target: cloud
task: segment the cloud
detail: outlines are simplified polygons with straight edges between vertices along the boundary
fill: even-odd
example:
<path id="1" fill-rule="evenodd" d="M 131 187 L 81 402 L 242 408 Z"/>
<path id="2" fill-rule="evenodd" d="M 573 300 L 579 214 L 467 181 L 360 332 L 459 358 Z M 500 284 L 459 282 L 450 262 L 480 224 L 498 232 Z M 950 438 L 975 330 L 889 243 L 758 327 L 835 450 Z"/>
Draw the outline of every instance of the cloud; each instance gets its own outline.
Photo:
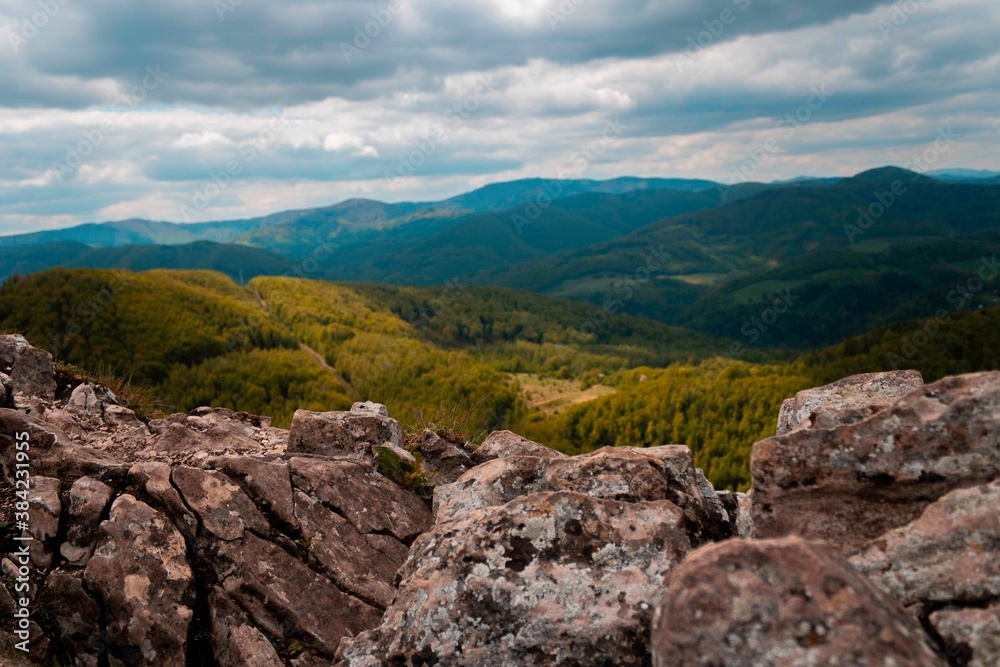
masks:
<path id="1" fill-rule="evenodd" d="M 950 123 L 962 136 L 936 168 L 959 166 L 998 169 L 1000 82 L 1000 7 L 991 0 L 880 1 L 688 0 L 666 3 L 613 0 L 473 0 L 312 1 L 290 5 L 231 1 L 221 13 L 208 0 L 179 0 L 151 5 L 117 0 L 57 1 L 42 25 L 37 0 L 0 0 L 0 233 L 121 216 L 181 220 L 180 212 L 223 172 L 233 171 L 224 191 L 193 212 L 198 220 L 240 217 L 364 196 L 394 200 L 440 198 L 496 179 L 565 174 L 608 177 L 626 174 L 704 177 L 728 181 L 756 154 L 755 181 L 809 174 L 843 174 L 903 159 Z M 591 150 L 611 122 L 622 128 L 593 156 Z M 781 140 L 761 157 L 762 148 L 777 134 Z M 151 86 L 150 71 L 163 75 Z"/>

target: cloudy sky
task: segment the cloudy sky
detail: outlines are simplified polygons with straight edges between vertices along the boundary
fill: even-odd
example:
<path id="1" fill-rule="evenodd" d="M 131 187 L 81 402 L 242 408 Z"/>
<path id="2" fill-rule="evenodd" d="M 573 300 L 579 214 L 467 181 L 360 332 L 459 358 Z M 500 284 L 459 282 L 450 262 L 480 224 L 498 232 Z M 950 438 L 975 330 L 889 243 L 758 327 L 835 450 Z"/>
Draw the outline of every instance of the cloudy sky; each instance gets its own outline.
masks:
<path id="1" fill-rule="evenodd" d="M 0 234 L 135 217 L 177 221 L 231 219 L 367 196 L 390 201 L 440 199 L 483 184 L 529 176 L 600 178 L 633 175 L 767 181 L 799 175 L 843 175 L 886 164 L 908 164 L 920 170 L 956 167 L 1000 169 L 1000 7 L 996 0 L 840 0 L 836 2 L 785 0 L 310 0 L 288 4 L 262 0 L 171 0 L 157 4 L 124 0 L 0 0 Z"/>

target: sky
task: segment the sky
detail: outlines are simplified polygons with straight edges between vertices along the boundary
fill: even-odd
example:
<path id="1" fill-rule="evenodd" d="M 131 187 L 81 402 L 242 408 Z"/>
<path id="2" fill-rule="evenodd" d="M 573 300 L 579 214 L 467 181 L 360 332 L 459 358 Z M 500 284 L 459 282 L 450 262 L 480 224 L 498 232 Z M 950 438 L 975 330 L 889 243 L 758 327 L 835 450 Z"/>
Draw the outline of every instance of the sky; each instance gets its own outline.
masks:
<path id="1" fill-rule="evenodd" d="M 607 178 L 625 175 L 704 178 L 725 182 L 852 174 L 889 163 L 924 171 L 946 168 L 1000 169 L 1000 3 L 995 0 L 840 0 L 833 2 L 773 0 L 314 0 L 287 4 L 261 0 L 171 0 L 159 3 L 118 0 L 0 0 L 0 234 L 64 227 L 86 222 L 139 218 L 185 222 L 245 218 L 282 210 L 328 205 L 354 196 L 393 201 L 441 199 L 488 183 L 526 177 Z"/>

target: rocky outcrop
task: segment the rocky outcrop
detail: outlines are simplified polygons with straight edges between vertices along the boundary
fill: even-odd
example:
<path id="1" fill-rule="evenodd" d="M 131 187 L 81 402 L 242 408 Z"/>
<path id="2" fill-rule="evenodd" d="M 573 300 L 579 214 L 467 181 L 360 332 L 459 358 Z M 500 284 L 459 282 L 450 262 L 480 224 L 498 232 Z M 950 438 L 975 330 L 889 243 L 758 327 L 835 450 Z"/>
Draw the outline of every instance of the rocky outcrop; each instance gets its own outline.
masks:
<path id="1" fill-rule="evenodd" d="M 0 525 L 12 526 L 19 442 L 27 434 L 31 447 L 29 575 L 19 593 L 36 612 L 22 631 L 14 623 L 17 557 L 0 557 L 0 664 L 94 667 L 154 664 L 286 667 L 345 665 L 578 665 L 997 664 L 1000 603 L 999 373 L 960 376 L 922 387 L 913 372 L 857 377 L 800 394 L 782 409 L 782 434 L 755 445 L 750 494 L 715 491 L 685 446 L 604 449 L 572 458 L 509 432 L 493 432 L 478 449 L 446 434 L 427 431 L 404 442 L 401 428 L 378 403 L 357 404 L 349 413 L 298 412 L 291 432 L 273 428 L 267 418 L 210 408 L 150 421 L 141 418 L 104 387 L 69 376 L 19 337 L 0 338 Z M 30 636 L 31 653 L 17 651 L 15 629 Z M 433 512 L 424 496 L 434 485 Z"/>
<path id="2" fill-rule="evenodd" d="M 756 541 L 734 540 L 704 548 L 690 555 L 671 576 L 664 600 L 659 606 L 652 636 L 653 664 L 658 667 L 681 665 L 725 665 L 729 667 L 759 667 L 765 665 L 889 665 L 936 666 L 945 664 L 934 652 L 923 630 L 905 611 L 849 566 L 835 551 L 825 545 L 794 538 Z"/>
<path id="3" fill-rule="evenodd" d="M 824 539 L 849 554 L 889 530 L 908 524 L 919 516 L 930 503 L 954 489 L 989 482 L 1000 475 L 1000 373 L 982 373 L 948 378 L 912 391 L 866 420 L 829 428 L 802 429 L 759 442 L 754 446 L 752 460 L 754 536 L 763 538 L 795 534 L 812 539 Z"/>

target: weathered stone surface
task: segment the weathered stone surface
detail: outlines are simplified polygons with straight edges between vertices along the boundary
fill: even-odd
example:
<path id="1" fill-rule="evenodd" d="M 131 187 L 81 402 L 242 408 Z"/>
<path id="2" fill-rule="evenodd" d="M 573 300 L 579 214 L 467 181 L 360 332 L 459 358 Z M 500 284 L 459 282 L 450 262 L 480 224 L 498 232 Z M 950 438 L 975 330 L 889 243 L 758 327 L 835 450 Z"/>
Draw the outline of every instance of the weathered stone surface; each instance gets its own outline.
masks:
<path id="1" fill-rule="evenodd" d="M 292 490 L 289 466 L 286 461 L 267 461 L 255 458 L 235 456 L 226 456 L 206 460 L 205 465 L 222 471 L 242 488 L 255 502 L 259 508 L 282 524 L 284 528 L 294 530 L 298 526 L 293 507 Z"/>
<path id="2" fill-rule="evenodd" d="M 59 495 L 61 486 L 58 479 L 41 476 L 31 477 L 31 488 L 29 494 L 29 504 L 30 524 L 32 540 L 29 545 L 32 563 L 37 567 L 45 569 L 52 565 L 54 556 L 58 548 L 56 541 L 59 531 L 60 519 L 62 515 L 62 507 Z"/>
<path id="3" fill-rule="evenodd" d="M 793 534 L 826 540 L 849 554 L 877 536 L 915 520 L 931 502 L 955 488 L 974 485 L 1000 477 L 1000 373 L 993 372 L 947 378 L 910 393 L 865 421 L 830 429 L 803 429 L 756 443 L 752 457 L 754 537 L 771 537 Z"/>
<path id="4" fill-rule="evenodd" d="M 344 517 L 362 534 L 380 533 L 389 535 L 406 544 L 410 544 L 414 538 L 428 529 L 432 523 L 431 512 L 420 498 L 383 477 L 372 466 L 357 461 L 296 457 L 289 461 L 294 486 L 323 503 L 327 507 Z"/>
<path id="5" fill-rule="evenodd" d="M 354 414 L 373 414 L 383 416 L 388 416 L 388 411 L 385 405 L 368 401 L 356 402 L 353 404 L 350 412 Z"/>
<path id="6" fill-rule="evenodd" d="M 100 606 L 87 593 L 80 578 L 58 570 L 49 575 L 46 588 L 43 593 L 45 609 L 58 628 L 62 642 L 71 645 L 78 664 L 82 667 L 97 667 L 99 654 L 102 648 L 100 644 L 99 620 L 101 616 Z"/>
<path id="7" fill-rule="evenodd" d="M 0 364 L 10 377 L 12 393 L 42 399 L 54 399 L 57 387 L 55 379 L 55 365 L 51 354 L 40 349 L 30 346 L 21 335 L 5 335 L 0 337 Z"/>
<path id="8" fill-rule="evenodd" d="M 732 528 L 732 535 L 736 537 L 749 537 L 752 530 L 751 501 L 747 494 L 727 491 L 718 491 L 717 494 L 729 517 L 730 524 Z"/>
<path id="9" fill-rule="evenodd" d="M 852 565 L 906 606 L 921 603 L 977 604 L 1000 596 L 1000 480 L 992 484 L 957 490 L 946 495 L 928 507 L 916 521 L 876 538 L 851 559 Z"/>
<path id="10" fill-rule="evenodd" d="M 605 448 L 584 456 L 552 458 L 522 457 L 501 458 L 476 467 L 453 484 L 436 488 L 434 495 L 435 518 L 438 522 L 456 518 L 474 509 L 502 505 L 517 497 L 538 492 L 565 491 L 582 493 L 593 497 L 630 502 L 668 500 L 682 509 L 693 527 L 708 539 L 729 537 L 731 531 L 727 514 L 711 486 L 694 466 L 690 451 L 687 447 L 669 447 L 649 450 L 626 448 Z"/>
<path id="11" fill-rule="evenodd" d="M 184 466 L 172 470 L 171 478 L 184 501 L 197 515 L 204 530 L 219 539 L 229 541 L 242 539 L 246 530 L 251 530 L 265 537 L 270 533 L 270 526 L 247 495 L 225 475 L 216 471 L 205 471 Z"/>
<path id="12" fill-rule="evenodd" d="M 60 553 L 70 565 L 84 567 L 92 554 L 96 539 L 98 526 L 114 495 L 114 489 L 95 479 L 88 477 L 81 477 L 71 486 L 68 496 L 68 502 L 66 539 L 60 547 Z"/>
<path id="13" fill-rule="evenodd" d="M 791 431 L 809 428 L 824 429 L 860 422 L 892 405 L 897 399 L 923 386 L 923 378 L 918 371 L 907 370 L 855 375 L 822 387 L 800 391 L 794 398 L 786 399 L 782 405 L 778 420 L 777 435 L 782 435 Z"/>
<path id="14" fill-rule="evenodd" d="M 176 464 L 198 465 L 211 457 L 230 455 L 261 456 L 278 454 L 284 451 L 287 441 L 287 432 L 270 426 L 270 419 L 224 409 L 212 409 L 202 408 L 187 414 L 175 414 L 161 420 L 153 420 L 148 426 L 153 435 L 145 446 L 129 455 L 118 453 L 124 458 L 135 461 L 148 460 L 164 461 Z"/>
<path id="15" fill-rule="evenodd" d="M 300 542 L 311 557 L 315 559 L 339 588 L 381 611 L 387 607 L 396 592 L 392 584 L 396 572 L 406 559 L 408 549 L 403 543 L 393 539 L 370 542 L 370 538 L 378 538 L 383 536 L 362 534 L 346 519 L 330 510 L 300 491 L 296 491 L 295 498 L 296 513 L 300 521 L 302 538 Z"/>
<path id="16" fill-rule="evenodd" d="M 944 653 L 955 663 L 973 667 L 995 667 L 1000 664 L 1000 600 L 989 607 L 960 609 L 948 608 L 930 614 L 930 623 L 942 640 Z"/>
<path id="17" fill-rule="evenodd" d="M 65 483 L 70 483 L 81 476 L 90 476 L 115 487 L 124 481 L 129 465 L 101 451 L 74 443 L 60 430 L 40 419 L 17 410 L 0 409 L 0 458 L 6 476 L 11 480 L 15 469 L 16 447 L 15 438 L 17 433 L 26 431 L 29 435 L 32 475 L 54 477 Z"/>
<path id="18" fill-rule="evenodd" d="M 472 452 L 471 457 L 475 466 L 494 459 L 517 456 L 529 456 L 541 458 L 563 458 L 564 454 L 527 439 L 510 431 L 494 431 Z"/>
<path id="19" fill-rule="evenodd" d="M 171 481 L 171 469 L 168 464 L 159 462 L 143 462 L 133 465 L 128 474 L 128 481 L 129 487 L 148 495 L 166 514 L 181 533 L 189 537 L 197 536 L 198 520 L 185 504 Z"/>
<path id="20" fill-rule="evenodd" d="M 440 523 L 414 543 L 409 558 L 399 574 L 399 594 L 386 613 L 381 626 L 344 643 L 339 657 L 350 667 L 396 664 L 505 666 L 559 664 L 630 666 L 648 664 L 648 635 L 653 606 L 671 568 L 693 547 L 684 512 L 668 501 L 630 503 L 562 492 L 536 494 L 517 499 L 504 506 L 469 510 L 457 518 Z"/>
<path id="21" fill-rule="evenodd" d="M 288 451 L 329 456 L 344 456 L 373 461 L 372 447 L 390 445 L 401 448 L 403 443 L 402 428 L 397 421 L 388 417 L 379 409 L 360 409 L 352 412 L 318 412 L 299 410 L 295 413 L 289 433 Z"/>
<path id="22" fill-rule="evenodd" d="M 760 541 L 733 540 L 701 548 L 672 572 L 665 596 L 657 611 L 652 637 L 653 664 L 659 667 L 682 665 L 725 665 L 729 667 L 762 667 L 782 665 L 943 665 L 920 627 L 905 611 L 851 568 L 849 564 L 827 546 L 793 537 Z"/>
<path id="23" fill-rule="evenodd" d="M 271 637 L 293 639 L 304 647 L 331 659 L 341 639 L 377 625 L 381 614 L 378 610 L 342 592 L 328 579 L 320 575 L 276 545 L 247 532 L 242 540 L 220 543 L 216 564 L 220 573 L 220 586 L 246 613 L 256 627 Z"/>
<path id="24" fill-rule="evenodd" d="M 283 663 L 274 647 L 260 631 L 255 628 L 243 612 L 231 599 L 227 594 L 216 588 L 209 595 L 210 616 L 214 648 L 214 656 L 219 667 L 283 667 Z"/>
<path id="25" fill-rule="evenodd" d="M 184 665 L 188 628 L 193 615 L 194 579 L 186 558 L 184 538 L 164 516 L 126 493 L 113 502 L 109 519 L 101 524 L 99 543 L 85 570 L 84 579 L 88 589 L 98 595 L 107 615 L 106 633 L 111 642 L 111 654 L 126 665 Z"/>
<path id="26" fill-rule="evenodd" d="M 428 429 L 424 431 L 415 439 L 407 443 L 408 448 L 421 456 L 423 470 L 432 485 L 443 485 L 453 483 L 475 465 L 464 447 L 464 443 L 453 442 Z"/>

